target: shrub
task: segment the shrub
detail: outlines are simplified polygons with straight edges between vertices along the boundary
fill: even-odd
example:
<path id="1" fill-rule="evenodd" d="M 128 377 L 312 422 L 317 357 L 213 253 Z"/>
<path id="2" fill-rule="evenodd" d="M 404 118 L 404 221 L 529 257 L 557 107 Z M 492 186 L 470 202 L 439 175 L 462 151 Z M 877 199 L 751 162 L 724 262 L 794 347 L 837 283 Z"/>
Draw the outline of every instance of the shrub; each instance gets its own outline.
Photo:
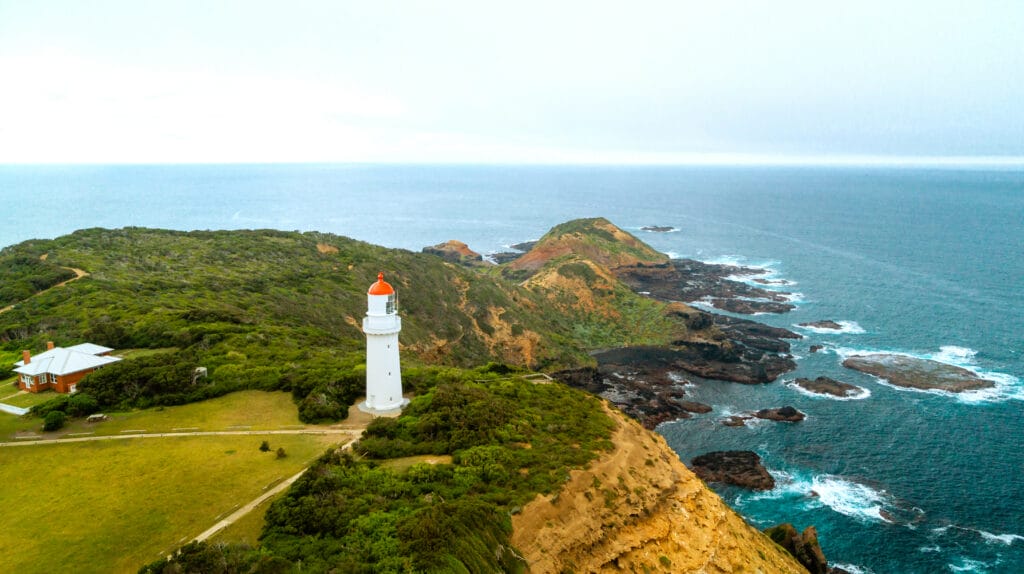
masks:
<path id="1" fill-rule="evenodd" d="M 261 444 L 259 448 L 260 452 L 268 452 L 272 449 L 271 448 L 268 441 L 264 440 Z"/>
<path id="2" fill-rule="evenodd" d="M 51 411 L 45 416 L 44 420 L 43 431 L 53 431 L 58 430 L 64 426 L 66 419 L 66 415 L 60 411 Z"/>

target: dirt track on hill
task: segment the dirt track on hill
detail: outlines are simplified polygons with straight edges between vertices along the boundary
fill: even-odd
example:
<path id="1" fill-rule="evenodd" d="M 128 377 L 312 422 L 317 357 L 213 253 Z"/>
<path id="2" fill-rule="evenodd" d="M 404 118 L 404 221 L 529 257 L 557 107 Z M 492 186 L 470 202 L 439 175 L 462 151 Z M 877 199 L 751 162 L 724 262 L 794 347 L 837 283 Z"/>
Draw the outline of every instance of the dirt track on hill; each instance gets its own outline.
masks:
<path id="1" fill-rule="evenodd" d="M 76 276 L 37 293 L 31 296 L 35 297 L 53 289 L 62 287 L 71 282 L 80 279 L 89 275 L 89 273 L 81 269 L 66 267 L 62 267 L 75 273 Z M 0 308 L 0 314 L 9 311 L 14 308 L 17 303 Z"/>

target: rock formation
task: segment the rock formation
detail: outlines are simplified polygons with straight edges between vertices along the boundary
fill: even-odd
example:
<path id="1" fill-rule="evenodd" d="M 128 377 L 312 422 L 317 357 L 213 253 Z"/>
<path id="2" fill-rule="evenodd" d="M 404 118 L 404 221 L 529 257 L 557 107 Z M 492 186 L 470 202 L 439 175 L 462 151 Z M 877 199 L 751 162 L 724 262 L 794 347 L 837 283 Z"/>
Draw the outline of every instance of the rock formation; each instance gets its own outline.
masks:
<path id="1" fill-rule="evenodd" d="M 815 527 L 809 526 L 800 535 L 792 524 L 784 523 L 765 530 L 765 534 L 796 558 L 807 570 L 811 574 L 831 574 L 826 559 L 819 544 Z"/>
<path id="2" fill-rule="evenodd" d="M 794 383 L 804 389 L 814 393 L 830 395 L 842 398 L 853 396 L 863 393 L 865 390 L 857 386 L 835 380 L 828 377 L 820 376 L 813 380 L 802 378 L 797 378 Z"/>
<path id="3" fill-rule="evenodd" d="M 538 497 L 513 516 L 513 544 L 528 562 L 531 573 L 652 571 L 665 572 L 770 572 L 774 574 L 807 574 L 802 566 L 767 537 L 749 525 L 683 465 L 662 438 L 619 414 L 614 413 L 619 425 L 612 438 L 615 449 L 594 462 L 586 469 L 573 471 L 567 484 L 556 494 Z"/>
<path id="4" fill-rule="evenodd" d="M 695 474 L 706 482 L 721 482 L 755 490 L 769 490 L 773 488 L 775 483 L 773 478 L 761 463 L 759 455 L 751 451 L 716 451 L 701 455 L 692 459 L 690 466 Z"/>
<path id="5" fill-rule="evenodd" d="M 842 330 L 844 326 L 832 320 L 822 320 L 820 321 L 801 323 L 797 326 L 821 329 L 836 330 Z"/>
<path id="6" fill-rule="evenodd" d="M 447 261 L 452 263 L 470 266 L 481 265 L 486 264 L 480 254 L 470 249 L 466 243 L 455 240 L 451 240 L 433 246 L 423 247 L 422 252 L 424 253 L 438 255 Z"/>
<path id="7" fill-rule="evenodd" d="M 994 382 L 982 378 L 974 372 L 967 369 L 931 360 L 896 354 L 877 353 L 873 354 L 851 356 L 842 362 L 844 367 L 863 372 L 882 378 L 894 385 L 904 387 L 925 390 L 935 389 L 950 392 L 959 392 L 994 387 Z"/>
<path id="8" fill-rule="evenodd" d="M 753 414 L 758 418 L 784 422 L 798 422 L 804 420 L 806 415 L 791 406 L 785 406 L 778 408 L 768 408 L 760 410 Z"/>

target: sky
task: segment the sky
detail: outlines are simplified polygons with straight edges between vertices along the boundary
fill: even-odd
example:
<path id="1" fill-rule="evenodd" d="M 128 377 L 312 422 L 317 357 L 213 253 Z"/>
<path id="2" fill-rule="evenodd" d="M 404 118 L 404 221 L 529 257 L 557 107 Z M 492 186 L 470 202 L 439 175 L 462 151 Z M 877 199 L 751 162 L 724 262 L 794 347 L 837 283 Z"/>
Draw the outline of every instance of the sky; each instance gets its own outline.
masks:
<path id="1" fill-rule="evenodd" d="M 1024 3 L 1018 0 L 837 2 L 728 0 L 624 2 L 348 1 L 116 1 L 0 0 L 0 163 L 377 162 L 514 163 L 1005 162 L 1024 165 Z"/>

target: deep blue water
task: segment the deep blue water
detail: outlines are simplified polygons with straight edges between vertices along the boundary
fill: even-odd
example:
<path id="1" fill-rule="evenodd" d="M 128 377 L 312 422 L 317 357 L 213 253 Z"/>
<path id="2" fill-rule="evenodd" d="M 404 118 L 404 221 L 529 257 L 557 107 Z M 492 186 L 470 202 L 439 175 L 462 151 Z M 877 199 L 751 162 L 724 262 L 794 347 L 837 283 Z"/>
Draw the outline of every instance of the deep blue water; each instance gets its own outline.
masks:
<path id="1" fill-rule="evenodd" d="M 817 526 L 830 560 L 873 573 L 1024 572 L 1024 284 L 1024 171 L 826 168 L 702 168 L 347 166 L 311 166 L 196 166 L 0 167 L 0 247 L 36 237 L 52 237 L 86 227 L 148 226 L 181 229 L 267 228 L 328 231 L 379 244 L 416 250 L 449 239 L 462 239 L 482 253 L 504 250 L 507 244 L 538 237 L 555 224 L 577 217 L 604 216 L 661 250 L 678 256 L 764 266 L 798 293 L 796 311 L 757 319 L 782 327 L 825 318 L 849 322 L 848 334 L 804 333 L 807 337 L 794 345 L 800 368 L 774 384 L 756 387 L 712 382 L 691 389 L 696 399 L 715 405 L 714 412 L 658 428 L 684 460 L 713 449 L 752 449 L 761 454 L 780 486 L 760 495 L 722 487 L 719 492 L 758 527 L 784 521 Z M 999 383 L 994 393 L 957 396 L 897 389 L 840 366 L 841 356 L 855 350 L 887 350 L 926 356 L 968 367 Z M 842 401 L 805 395 L 784 384 L 794 376 L 831 376 L 868 389 L 867 399 Z M 761 423 L 744 429 L 718 425 L 721 414 L 790 403 L 809 415 L 799 424 Z M 642 233 L 641 225 L 675 225 L 678 233 Z M 825 344 L 824 352 L 808 353 L 810 344 Z"/>

